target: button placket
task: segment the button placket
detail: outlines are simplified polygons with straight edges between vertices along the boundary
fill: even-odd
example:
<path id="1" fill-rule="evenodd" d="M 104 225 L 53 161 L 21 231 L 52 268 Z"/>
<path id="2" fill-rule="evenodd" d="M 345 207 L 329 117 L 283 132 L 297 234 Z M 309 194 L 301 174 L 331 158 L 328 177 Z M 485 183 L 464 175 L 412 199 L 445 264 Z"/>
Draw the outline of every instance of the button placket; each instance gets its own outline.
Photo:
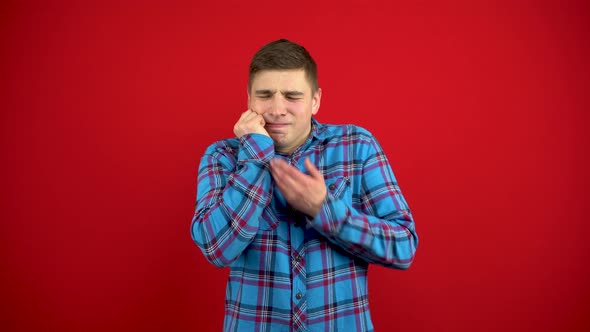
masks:
<path id="1" fill-rule="evenodd" d="M 301 320 L 306 316 L 305 303 L 306 281 L 305 258 L 305 243 L 304 245 L 305 237 L 304 232 L 301 228 L 293 227 L 290 232 L 291 244 L 291 259 L 292 285 L 292 315 L 298 317 L 299 324 L 301 324 Z"/>

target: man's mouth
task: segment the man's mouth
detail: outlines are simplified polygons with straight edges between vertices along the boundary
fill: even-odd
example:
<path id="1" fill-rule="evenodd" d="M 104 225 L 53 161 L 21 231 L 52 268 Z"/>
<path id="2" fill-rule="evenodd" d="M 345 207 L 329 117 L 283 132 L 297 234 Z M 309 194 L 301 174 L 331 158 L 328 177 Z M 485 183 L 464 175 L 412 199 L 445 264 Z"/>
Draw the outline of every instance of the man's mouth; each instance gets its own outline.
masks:
<path id="1" fill-rule="evenodd" d="M 268 128 L 283 128 L 287 126 L 289 124 L 285 123 L 266 123 L 266 125 L 264 125 Z"/>

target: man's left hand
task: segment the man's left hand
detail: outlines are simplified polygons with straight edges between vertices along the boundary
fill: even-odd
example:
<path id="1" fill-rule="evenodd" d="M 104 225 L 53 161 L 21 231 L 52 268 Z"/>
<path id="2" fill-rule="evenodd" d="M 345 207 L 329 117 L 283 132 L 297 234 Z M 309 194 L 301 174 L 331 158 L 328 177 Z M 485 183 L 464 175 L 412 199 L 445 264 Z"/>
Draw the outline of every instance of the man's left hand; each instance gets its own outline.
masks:
<path id="1" fill-rule="evenodd" d="M 304 164 L 309 175 L 305 174 L 283 160 L 279 159 L 272 159 L 270 170 L 277 186 L 289 204 L 295 209 L 304 213 L 313 218 L 319 213 L 322 204 L 327 194 L 327 191 L 323 176 L 319 171 L 307 157 Z"/>

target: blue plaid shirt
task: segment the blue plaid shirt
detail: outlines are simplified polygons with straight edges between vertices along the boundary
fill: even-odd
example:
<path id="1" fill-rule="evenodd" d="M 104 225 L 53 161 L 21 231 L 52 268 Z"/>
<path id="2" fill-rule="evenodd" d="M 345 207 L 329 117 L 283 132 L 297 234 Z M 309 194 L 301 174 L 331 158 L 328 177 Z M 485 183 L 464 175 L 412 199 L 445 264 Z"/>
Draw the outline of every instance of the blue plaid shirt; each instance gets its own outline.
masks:
<path id="1" fill-rule="evenodd" d="M 322 125 L 312 118 L 312 132 L 306 142 L 290 155 L 281 155 L 275 152 L 272 138 L 258 133 L 216 142 L 207 148 L 199 167 L 196 211 L 191 225 L 192 238 L 212 264 L 221 267 L 230 266 L 226 293 L 224 331 L 373 331 L 368 303 L 367 272 L 369 263 L 400 269 L 407 269 L 412 262 L 418 243 L 412 216 L 385 155 L 375 138 L 365 129 L 352 125 Z M 282 158 L 303 171 L 307 156 L 324 176 L 328 192 L 319 214 L 312 218 L 292 209 L 275 186 L 268 168 L 271 158 Z"/>

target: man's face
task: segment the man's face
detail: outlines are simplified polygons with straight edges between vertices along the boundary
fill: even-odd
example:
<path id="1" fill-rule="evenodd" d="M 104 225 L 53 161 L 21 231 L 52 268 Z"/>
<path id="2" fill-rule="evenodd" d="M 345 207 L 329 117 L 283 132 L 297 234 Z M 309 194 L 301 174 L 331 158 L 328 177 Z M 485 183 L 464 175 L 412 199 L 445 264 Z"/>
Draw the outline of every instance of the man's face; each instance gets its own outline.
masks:
<path id="1" fill-rule="evenodd" d="M 248 96 L 248 105 L 250 109 L 262 115 L 266 123 L 265 128 L 273 140 L 277 151 L 284 153 L 291 153 L 305 142 L 310 133 L 311 125 L 311 117 L 317 113 L 319 109 L 321 96 L 321 89 L 313 93 L 310 85 L 305 76 L 305 71 L 301 70 L 265 70 L 258 73 L 254 76 Z"/>

